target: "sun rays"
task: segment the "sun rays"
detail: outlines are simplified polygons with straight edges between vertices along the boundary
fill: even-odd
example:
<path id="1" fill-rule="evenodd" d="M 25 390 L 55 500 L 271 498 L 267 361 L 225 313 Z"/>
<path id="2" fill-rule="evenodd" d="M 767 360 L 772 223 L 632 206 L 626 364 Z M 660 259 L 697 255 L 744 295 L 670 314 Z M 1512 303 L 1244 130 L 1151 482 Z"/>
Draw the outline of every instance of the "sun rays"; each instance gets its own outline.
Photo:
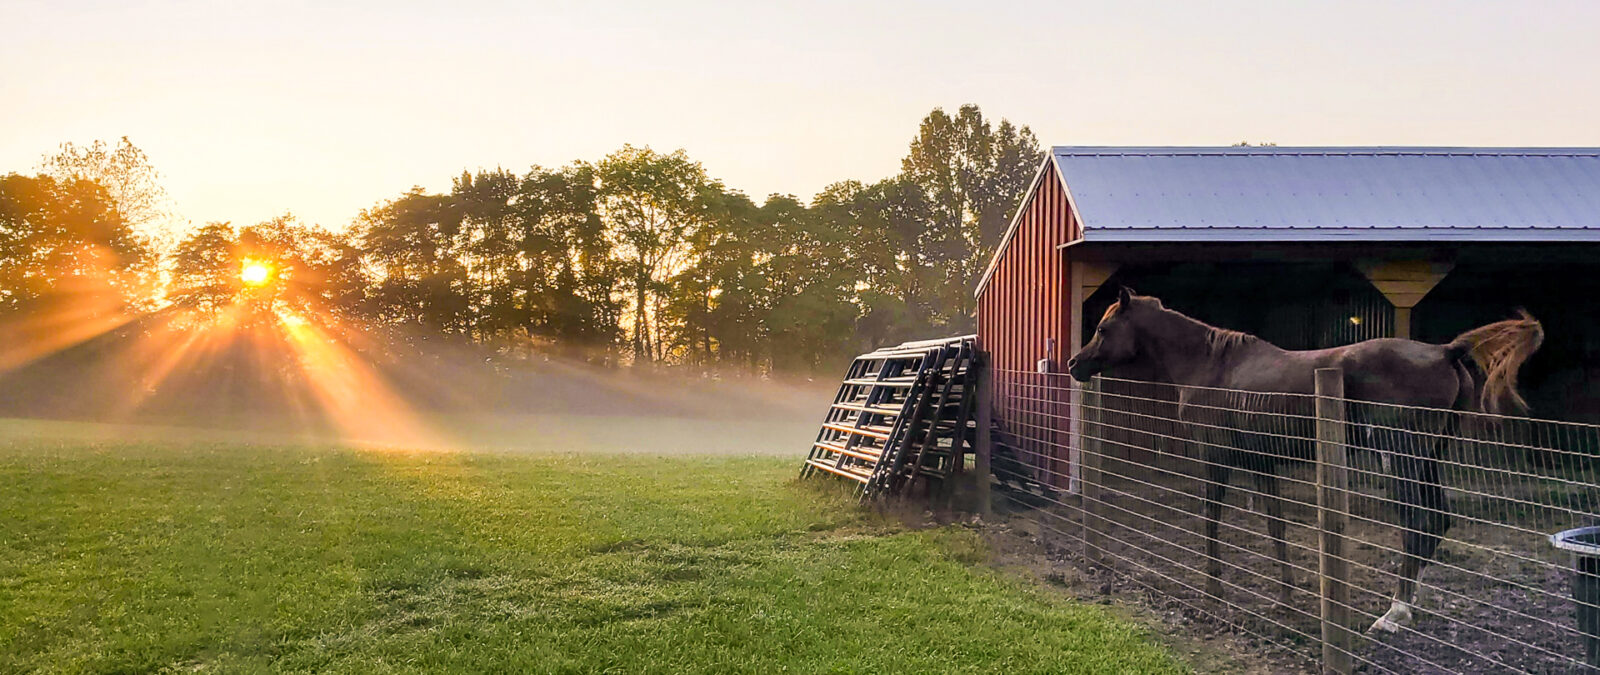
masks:
<path id="1" fill-rule="evenodd" d="M 452 447 L 393 386 L 374 358 L 384 353 L 382 342 L 320 307 L 315 293 L 296 284 L 285 262 L 258 255 L 240 255 L 226 273 L 215 276 L 218 288 L 233 287 L 216 302 L 200 305 L 177 303 L 141 311 L 131 310 L 105 274 L 64 284 L 36 303 L 32 311 L 0 324 L 0 374 L 24 368 L 87 362 L 80 383 L 64 390 L 67 396 L 117 421 L 146 415 L 187 417 L 209 425 L 250 417 L 284 417 L 279 430 L 322 436 L 324 431 L 343 441 L 397 448 L 446 449 Z M 113 333 L 119 337 L 102 347 L 94 342 Z M 77 359 L 74 349 L 92 352 L 93 359 Z"/>
<path id="2" fill-rule="evenodd" d="M 343 437 L 350 440 L 390 447 L 433 449 L 448 449 L 452 446 L 419 416 L 413 407 L 397 393 L 380 372 L 336 330 L 323 323 L 331 322 L 329 316 L 313 320 L 292 312 L 281 312 L 276 316 L 304 383 L 321 411 Z"/>
<path id="3" fill-rule="evenodd" d="M 73 254 L 62 258 L 71 262 L 57 279 L 37 292 L 24 311 L 13 314 L 0 323 L 0 374 L 22 367 L 55 353 L 94 339 L 126 325 L 135 318 L 125 305 L 122 290 L 129 282 L 128 276 L 114 271 L 114 254 L 99 246 L 82 246 Z M 0 297 L 4 297 L 10 289 L 0 289 Z"/>

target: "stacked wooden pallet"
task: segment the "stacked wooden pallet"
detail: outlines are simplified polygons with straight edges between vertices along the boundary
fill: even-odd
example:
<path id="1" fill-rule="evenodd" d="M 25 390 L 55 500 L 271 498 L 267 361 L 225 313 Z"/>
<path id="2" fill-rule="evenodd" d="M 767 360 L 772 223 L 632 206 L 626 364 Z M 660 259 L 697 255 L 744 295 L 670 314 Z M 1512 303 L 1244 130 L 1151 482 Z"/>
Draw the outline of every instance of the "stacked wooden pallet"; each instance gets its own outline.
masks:
<path id="1" fill-rule="evenodd" d="M 962 470 L 975 433 L 973 420 L 976 368 L 975 336 L 907 343 L 858 356 L 850 366 L 802 469 L 802 477 L 821 472 L 858 482 L 863 500 L 884 494 L 900 495 L 920 479 L 927 487 L 942 486 Z"/>

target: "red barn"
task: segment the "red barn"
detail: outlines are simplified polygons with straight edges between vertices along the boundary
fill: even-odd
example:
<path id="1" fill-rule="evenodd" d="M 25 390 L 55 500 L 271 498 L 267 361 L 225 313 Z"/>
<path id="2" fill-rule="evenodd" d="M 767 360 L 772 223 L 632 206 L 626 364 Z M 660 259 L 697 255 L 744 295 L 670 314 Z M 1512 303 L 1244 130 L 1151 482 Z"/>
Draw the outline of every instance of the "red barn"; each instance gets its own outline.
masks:
<path id="1" fill-rule="evenodd" d="M 1082 343 L 1120 284 L 1163 298 L 1167 305 L 1213 324 L 1254 333 L 1287 348 L 1317 348 L 1388 335 L 1443 342 L 1461 331 L 1526 307 L 1546 323 L 1547 345 L 1524 370 L 1524 385 L 1539 414 L 1600 420 L 1600 277 L 1600 149 L 1511 148 L 1055 147 L 1044 161 L 978 286 L 978 335 L 994 371 L 993 414 L 1002 435 L 1022 440 L 1022 450 L 1056 485 L 1066 486 L 1075 466 L 1070 440 L 1073 401 L 1064 400 L 1064 375 L 1055 374 Z"/>

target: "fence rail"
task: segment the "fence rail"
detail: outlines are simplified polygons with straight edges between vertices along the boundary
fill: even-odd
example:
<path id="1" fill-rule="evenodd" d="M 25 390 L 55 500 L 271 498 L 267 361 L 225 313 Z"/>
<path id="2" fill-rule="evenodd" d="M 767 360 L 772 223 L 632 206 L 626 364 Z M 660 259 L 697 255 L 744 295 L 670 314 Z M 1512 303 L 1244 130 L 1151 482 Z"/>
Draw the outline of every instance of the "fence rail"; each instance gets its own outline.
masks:
<path id="1" fill-rule="evenodd" d="M 1085 387 L 1060 374 L 997 370 L 991 373 L 994 396 L 993 467 L 1009 509 L 1035 519 L 1042 537 L 1077 553 L 1085 564 L 1111 571 L 1122 583 L 1151 592 L 1189 615 L 1229 626 L 1332 672 L 1571 672 L 1585 670 L 1585 641 L 1574 612 L 1595 606 L 1573 600 L 1573 555 L 1548 543 L 1553 532 L 1600 523 L 1600 426 L 1344 400 L 1340 374 L 1323 372 L 1320 395 L 1270 394 L 1103 378 Z M 1396 592 L 1424 561 L 1414 602 L 1396 606 Z"/>

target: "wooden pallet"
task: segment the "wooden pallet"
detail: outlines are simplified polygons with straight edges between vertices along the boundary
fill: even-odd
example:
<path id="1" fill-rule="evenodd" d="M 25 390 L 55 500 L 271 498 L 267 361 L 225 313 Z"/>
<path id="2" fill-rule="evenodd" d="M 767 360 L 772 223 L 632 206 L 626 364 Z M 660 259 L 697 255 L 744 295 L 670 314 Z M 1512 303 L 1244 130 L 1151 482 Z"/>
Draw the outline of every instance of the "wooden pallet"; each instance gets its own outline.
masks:
<path id="1" fill-rule="evenodd" d="M 823 473 L 860 483 L 859 494 L 864 501 L 881 495 L 905 495 L 918 480 L 928 487 L 944 487 L 964 466 L 975 432 L 973 425 L 976 350 L 974 335 L 955 338 L 907 343 L 858 356 L 850 365 L 802 468 L 802 477 Z"/>

